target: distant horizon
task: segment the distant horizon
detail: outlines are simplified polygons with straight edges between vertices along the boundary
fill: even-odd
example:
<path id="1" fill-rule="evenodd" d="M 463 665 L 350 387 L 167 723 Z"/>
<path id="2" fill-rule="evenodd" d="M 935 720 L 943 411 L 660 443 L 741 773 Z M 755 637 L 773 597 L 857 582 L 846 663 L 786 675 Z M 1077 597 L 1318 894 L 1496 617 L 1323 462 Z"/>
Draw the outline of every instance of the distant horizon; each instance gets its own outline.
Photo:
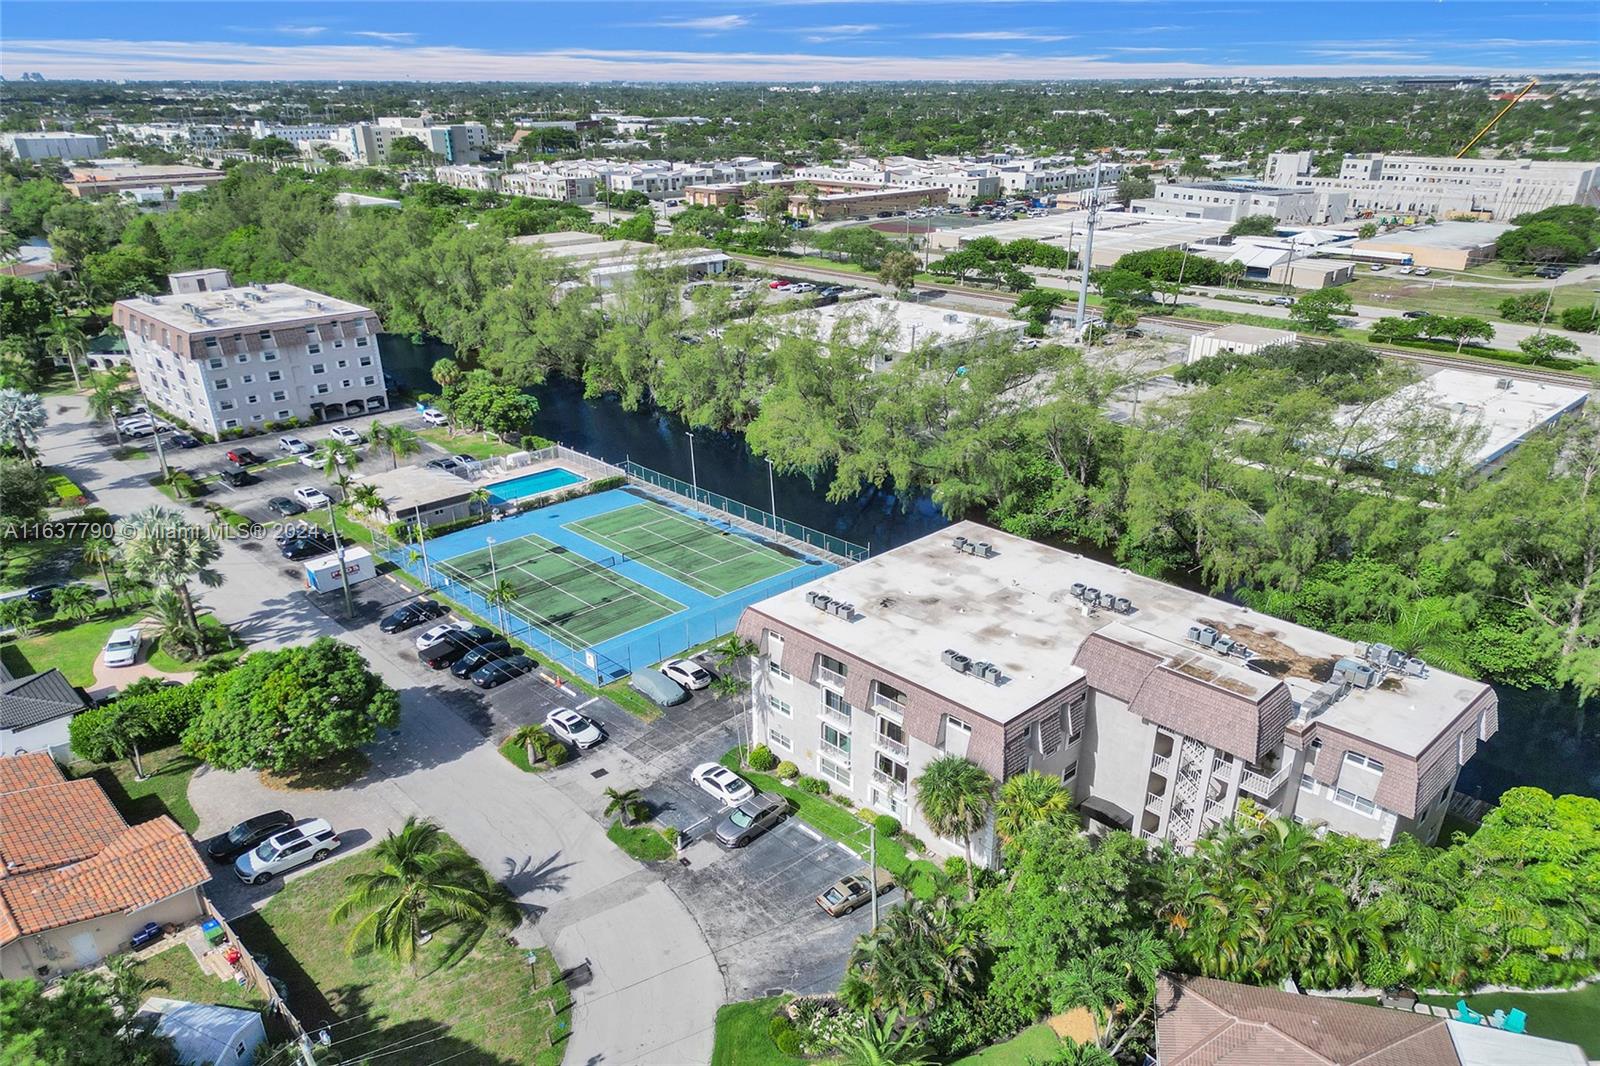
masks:
<path id="1" fill-rule="evenodd" d="M 36 72 L 50 81 L 614 84 L 783 84 L 1139 81 L 1250 77 L 1286 78 L 1513 77 L 1540 73 L 1591 76 L 1600 69 L 1600 22 L 1589 0 L 1530 0 L 1512 13 L 1492 0 L 1303 0 L 1105 0 L 1089 5 L 1013 0 L 764 0 L 760 3 L 705 0 L 684 15 L 636 0 L 376 4 L 352 1 L 280 4 L 10 0 L 0 70 L 9 83 Z"/>

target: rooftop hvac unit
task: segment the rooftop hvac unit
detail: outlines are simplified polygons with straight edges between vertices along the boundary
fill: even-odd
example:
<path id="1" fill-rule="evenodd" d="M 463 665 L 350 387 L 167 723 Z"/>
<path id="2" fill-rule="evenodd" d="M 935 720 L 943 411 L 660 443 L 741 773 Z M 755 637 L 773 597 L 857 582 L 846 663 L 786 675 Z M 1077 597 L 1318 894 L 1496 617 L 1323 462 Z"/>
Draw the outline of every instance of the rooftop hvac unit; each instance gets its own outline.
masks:
<path id="1" fill-rule="evenodd" d="M 945 665 L 958 672 L 965 673 L 970 669 L 971 661 L 969 657 L 952 649 L 945 649 L 942 654 L 942 659 Z"/>
<path id="2" fill-rule="evenodd" d="M 995 554 L 992 545 L 988 542 L 977 542 L 974 549 L 974 554 L 981 558 L 991 558 Z"/>
<path id="3" fill-rule="evenodd" d="M 1326 690 L 1328 686 L 1323 686 L 1311 693 L 1301 705 L 1297 716 L 1303 720 L 1308 720 L 1317 716 L 1327 709 L 1334 701 L 1335 697 Z"/>
<path id="4" fill-rule="evenodd" d="M 834 600 L 829 607 L 829 612 L 837 616 L 847 619 L 853 617 L 854 609 L 853 604 L 838 600 Z"/>
<path id="5" fill-rule="evenodd" d="M 1501 377 L 1496 380 L 1496 388 L 1502 390 L 1511 390 L 1514 386 L 1513 379 L 1506 377 Z"/>
<path id="6" fill-rule="evenodd" d="M 1225 634 L 1218 633 L 1213 643 L 1212 647 L 1221 654 L 1226 655 L 1230 653 L 1234 645 L 1233 639 Z"/>
<path id="7" fill-rule="evenodd" d="M 1083 598 L 1087 604 L 1097 605 L 1099 601 L 1099 589 L 1091 586 L 1084 589 Z"/>
<path id="8" fill-rule="evenodd" d="M 1370 663 L 1351 658 L 1341 658 L 1336 662 L 1333 677 L 1337 680 L 1341 679 L 1352 688 L 1369 689 L 1376 683 L 1379 677 L 1379 670 Z"/>
<path id="9" fill-rule="evenodd" d="M 998 666 L 988 661 L 978 661 L 971 664 L 970 672 L 979 678 L 991 684 L 998 685 L 1001 679 L 1002 674 Z"/>
<path id="10" fill-rule="evenodd" d="M 961 320 L 959 314 L 952 312 L 948 312 L 943 315 L 943 321 L 947 323 L 959 323 Z"/>
<path id="11" fill-rule="evenodd" d="M 1394 650 L 1391 646 L 1381 643 L 1373 643 L 1365 647 L 1363 656 L 1367 662 L 1377 665 L 1387 665 L 1391 654 Z"/>
<path id="12" fill-rule="evenodd" d="M 1115 598 L 1114 609 L 1117 613 L 1124 614 L 1128 614 L 1132 612 L 1132 605 L 1130 599 L 1119 596 Z"/>
<path id="13" fill-rule="evenodd" d="M 820 610 L 827 611 L 832 597 L 817 591 L 808 591 L 806 595 L 806 600 L 809 605 Z"/>
<path id="14" fill-rule="evenodd" d="M 1408 657 L 1402 667 L 1407 675 L 1419 678 L 1426 678 L 1430 671 L 1424 660 L 1414 657 Z"/>
<path id="15" fill-rule="evenodd" d="M 1101 593 L 1099 600 L 1099 606 L 1108 609 L 1114 609 L 1117 597 L 1112 593 L 1108 591 Z"/>
<path id="16" fill-rule="evenodd" d="M 1086 590 L 1086 585 L 1081 582 L 1074 582 L 1070 587 L 1070 593 L 1080 600 L 1084 598 Z"/>
<path id="17" fill-rule="evenodd" d="M 1187 635 L 1188 639 L 1204 647 L 1211 647 L 1216 644 L 1219 636 L 1217 630 L 1210 626 L 1190 626 Z"/>
<path id="18" fill-rule="evenodd" d="M 952 544 L 955 550 L 960 551 L 964 551 L 968 542 L 968 538 L 962 536 L 958 536 L 953 539 Z"/>
<path id="19" fill-rule="evenodd" d="M 1231 647 L 1230 652 L 1234 656 L 1246 659 L 1250 658 L 1253 653 L 1243 642 L 1234 642 Z"/>

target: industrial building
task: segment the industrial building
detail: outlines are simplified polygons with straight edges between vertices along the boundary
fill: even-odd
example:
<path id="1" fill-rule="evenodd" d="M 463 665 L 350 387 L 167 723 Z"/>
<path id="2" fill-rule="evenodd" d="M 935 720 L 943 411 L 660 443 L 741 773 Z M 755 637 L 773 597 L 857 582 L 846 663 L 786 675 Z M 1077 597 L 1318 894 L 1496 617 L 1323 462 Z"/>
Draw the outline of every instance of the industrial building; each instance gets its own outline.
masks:
<path id="1" fill-rule="evenodd" d="M 1265 215 L 1281 223 L 1316 223 L 1328 221 L 1327 214 L 1318 212 L 1318 196 L 1309 190 L 1273 187 L 1250 182 L 1237 181 L 1156 185 L 1154 197 L 1134 200 L 1130 206 L 1134 212 L 1226 222 L 1230 225 L 1246 217 Z"/>
<path id="2" fill-rule="evenodd" d="M 1493 259 L 1496 253 L 1496 243 L 1500 235 L 1513 227 L 1508 223 L 1463 221 L 1457 220 L 1397 229 L 1369 239 L 1357 241 L 1348 247 L 1353 254 L 1367 256 L 1437 269 L 1464 270 Z"/>
<path id="3" fill-rule="evenodd" d="M 649 269 L 677 268 L 694 277 L 715 276 L 725 272 L 732 258 L 721 251 L 665 251 L 643 242 L 624 240 L 607 240 L 597 234 L 578 231 L 563 231 L 550 233 L 519 236 L 510 240 L 515 245 L 535 248 L 545 255 L 571 262 L 586 273 L 589 284 L 605 291 L 627 281 L 642 267 Z"/>
<path id="4" fill-rule="evenodd" d="M 858 804 L 892 815 L 942 853 L 960 853 L 962 844 L 934 834 L 916 807 L 915 781 L 933 759 L 955 755 L 975 762 L 998 781 L 1033 770 L 1064 781 L 1086 821 L 1185 847 L 1248 800 L 1263 810 L 1389 844 L 1403 831 L 1432 842 L 1438 833 L 1460 769 L 1497 729 L 1497 697 L 1491 686 L 1431 667 L 1382 644 L 1362 645 L 972 522 L 961 523 L 746 608 L 737 631 L 758 646 L 750 713 L 752 737 Z M 975 856 L 987 864 L 999 857 L 991 827 L 972 841 Z"/>
<path id="5" fill-rule="evenodd" d="M 203 188 L 220 182 L 227 175 L 221 170 L 178 164 L 143 164 L 130 160 L 97 160 L 92 163 L 69 168 L 69 177 L 63 184 L 74 196 L 84 199 L 98 199 L 110 196 L 124 196 L 137 202 L 150 196 L 150 190 L 154 190 L 158 200 L 175 199 L 176 190 Z M 174 197 L 166 196 L 166 189 L 174 189 Z"/>
<path id="6" fill-rule="evenodd" d="M 211 435 L 263 428 L 265 424 L 294 418 L 306 422 L 322 422 L 386 409 L 387 400 L 377 336 L 381 328 L 376 314 L 368 308 L 288 284 L 262 282 L 234 288 L 226 270 L 198 270 L 169 276 L 170 294 L 141 296 L 116 302 L 112 320 L 127 336 L 131 362 L 143 393 L 154 406 Z"/>
<path id="7" fill-rule="evenodd" d="M 1387 155 L 1344 156 L 1337 176 L 1318 177 L 1312 152 L 1304 151 L 1271 153 L 1264 178 L 1268 184 L 1311 190 L 1318 198 L 1318 215 L 1339 222 L 1337 211 L 1342 197 L 1345 217 L 1392 216 L 1412 220 L 1469 216 L 1509 221 L 1522 214 L 1564 204 L 1600 204 L 1600 161 L 1547 161 Z"/>
<path id="8" fill-rule="evenodd" d="M 887 369 L 897 357 L 924 348 L 941 349 L 998 337 L 1020 339 L 1026 324 L 1016 319 L 958 311 L 911 302 L 875 297 L 863 300 L 803 309 L 782 315 L 777 321 L 788 327 L 853 346 L 862 344 L 870 334 L 883 338 L 883 346 L 890 354 L 874 362 L 873 371 Z"/>
<path id="9" fill-rule="evenodd" d="M 867 218 L 876 214 L 902 212 L 928 206 L 943 206 L 949 198 L 948 190 L 942 187 L 886 184 L 872 181 L 801 178 L 764 180 L 759 186 L 763 192 L 774 189 L 790 192 L 787 214 L 814 222 L 853 218 Z M 745 183 L 723 182 L 714 184 L 686 186 L 683 191 L 685 200 L 692 205 L 718 207 L 745 201 L 749 188 Z M 805 192 L 797 189 L 802 183 L 810 187 Z"/>
<path id="10" fill-rule="evenodd" d="M 1188 247 L 1192 249 L 1209 244 L 1220 243 L 1230 225 L 1220 221 L 1101 210 L 1095 229 L 1092 268 L 1110 268 L 1122 255 L 1136 251 Z M 1081 254 L 1084 249 L 1088 211 L 1073 211 L 957 228 L 937 229 L 927 235 L 928 242 L 933 249 L 955 250 L 981 237 L 992 237 L 1004 243 L 1025 237 Z"/>
<path id="11" fill-rule="evenodd" d="M 1276 345 L 1294 343 L 1297 338 L 1295 331 L 1239 324 L 1229 324 L 1191 337 L 1185 362 L 1191 363 L 1206 358 L 1226 353 L 1238 355 L 1249 355 Z"/>
<path id="12" fill-rule="evenodd" d="M 0 132 L 0 145 L 20 161 L 47 159 L 93 159 L 104 155 L 108 146 L 103 136 L 70 131 Z"/>

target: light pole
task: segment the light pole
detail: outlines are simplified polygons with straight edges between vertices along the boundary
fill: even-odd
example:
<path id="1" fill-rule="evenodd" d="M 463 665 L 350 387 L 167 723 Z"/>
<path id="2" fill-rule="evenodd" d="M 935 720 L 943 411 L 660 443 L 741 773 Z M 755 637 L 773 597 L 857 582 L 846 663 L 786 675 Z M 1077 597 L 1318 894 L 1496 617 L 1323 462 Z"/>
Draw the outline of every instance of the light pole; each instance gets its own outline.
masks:
<path id="1" fill-rule="evenodd" d="M 774 464 L 769 457 L 766 461 L 769 468 L 769 501 L 770 511 L 774 520 L 774 527 L 776 527 L 777 519 L 775 497 Z"/>
<path id="2" fill-rule="evenodd" d="M 431 590 L 433 587 L 431 579 L 430 563 L 427 555 L 426 540 L 423 526 L 420 520 L 420 503 L 414 511 L 418 547 L 423 565 L 425 585 Z"/>
<path id="3" fill-rule="evenodd" d="M 872 908 L 871 913 L 871 929 L 875 932 L 878 926 L 879 914 L 876 850 L 876 831 L 875 822 L 869 822 L 870 860 L 870 887 Z"/>
<path id="4" fill-rule="evenodd" d="M 698 503 L 698 490 L 697 471 L 694 444 L 694 439 L 692 431 L 686 431 L 686 435 L 689 440 L 689 445 L 691 464 L 691 481 L 694 498 Z"/>
<path id="5" fill-rule="evenodd" d="M 496 540 L 491 536 L 487 536 L 486 542 L 491 570 L 491 576 L 490 595 L 494 596 L 502 637 L 506 634 L 504 607 L 497 594 L 498 584 L 497 568 L 493 550 Z"/>
<path id="6" fill-rule="evenodd" d="M 347 617 L 353 617 L 353 607 L 348 578 L 348 572 L 345 559 L 345 554 L 337 527 L 337 518 L 331 497 L 327 497 L 327 507 L 330 523 L 330 528 L 340 566 L 340 575 Z"/>

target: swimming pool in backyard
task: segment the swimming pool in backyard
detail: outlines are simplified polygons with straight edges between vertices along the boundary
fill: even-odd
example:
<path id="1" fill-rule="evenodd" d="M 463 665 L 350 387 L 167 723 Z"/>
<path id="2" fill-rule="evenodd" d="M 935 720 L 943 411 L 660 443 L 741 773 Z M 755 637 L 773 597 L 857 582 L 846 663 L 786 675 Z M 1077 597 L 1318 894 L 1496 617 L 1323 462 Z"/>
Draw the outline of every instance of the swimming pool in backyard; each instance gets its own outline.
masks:
<path id="1" fill-rule="evenodd" d="M 579 483 L 586 480 L 580 475 L 561 467 L 552 467 L 519 477 L 493 483 L 485 486 L 492 504 L 501 505 Z"/>

